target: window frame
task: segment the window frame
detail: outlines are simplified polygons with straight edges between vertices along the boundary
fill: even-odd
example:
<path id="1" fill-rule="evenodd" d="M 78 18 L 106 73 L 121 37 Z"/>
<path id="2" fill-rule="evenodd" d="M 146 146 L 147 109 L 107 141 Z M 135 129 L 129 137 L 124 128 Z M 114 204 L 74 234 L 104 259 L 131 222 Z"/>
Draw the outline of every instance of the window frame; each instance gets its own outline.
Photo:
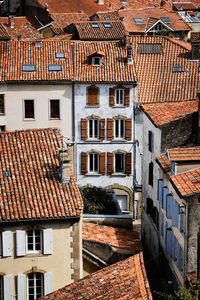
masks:
<path id="1" fill-rule="evenodd" d="M 125 119 L 121 118 L 116 118 L 118 119 L 114 119 L 114 139 L 122 140 L 123 138 L 123 141 L 126 137 L 126 124 Z M 118 123 L 118 134 L 116 134 L 117 128 L 117 124 L 115 123 Z M 123 132 L 120 131 L 124 130 L 123 131 Z M 123 127 L 122 125 L 123 123 Z"/>
<path id="2" fill-rule="evenodd" d="M 117 107 L 122 107 L 125 106 L 125 91 L 124 88 L 117 88 L 115 89 L 115 106 L 117 106 Z M 121 97 L 120 93 L 122 92 L 122 99 L 120 99 Z M 119 96 L 116 95 L 119 93 Z M 119 98 L 119 101 L 118 100 L 117 98 Z M 118 104 L 117 102 L 119 102 Z M 121 104 L 120 102 L 122 102 Z M 120 96 L 120 98 L 119 97 Z"/>
<path id="3" fill-rule="evenodd" d="M 60 108 L 61 104 L 60 106 L 61 102 L 60 99 L 49 99 L 49 119 L 52 120 L 60 120 L 61 119 L 60 115 L 61 111 L 61 106 Z M 58 101 L 58 105 L 59 103 L 58 108 L 59 112 L 58 115 L 60 116 L 56 117 L 53 117 L 51 113 L 51 105 L 52 101 Z"/>
<path id="4" fill-rule="evenodd" d="M 125 153 L 121 152 L 118 152 L 114 153 L 114 173 L 119 174 L 125 174 L 125 169 L 126 165 L 125 160 Z M 123 166 L 121 170 L 123 171 L 121 171 L 117 170 L 117 166 L 116 155 L 121 155 L 122 158 L 123 156 L 122 162 L 120 164 L 124 165 Z"/>
<path id="5" fill-rule="evenodd" d="M 95 152 L 92 152 L 88 153 L 88 173 L 91 174 L 100 174 L 100 157 L 99 153 Z M 93 163 L 92 170 L 91 169 L 91 165 L 90 156 L 93 156 L 93 160 L 92 165 Z M 95 170 L 95 159 L 97 159 L 97 170 Z"/>
<path id="6" fill-rule="evenodd" d="M 43 234 L 42 230 L 38 229 L 31 229 L 31 230 L 27 230 L 26 233 L 26 253 L 29 254 L 42 254 L 43 252 Z M 32 250 L 28 250 L 29 243 L 28 242 L 28 233 L 31 231 L 33 232 L 33 247 L 34 249 Z M 36 237 L 35 232 L 36 230 L 40 232 L 40 249 L 38 250 L 35 249 L 36 244 Z"/>
<path id="7" fill-rule="evenodd" d="M 35 100 L 33 99 L 23 99 L 23 120 L 28 121 L 36 120 L 35 119 Z M 26 111 L 25 106 L 26 101 L 33 101 L 33 118 L 31 117 L 26 117 L 25 115 Z"/>
<path id="8" fill-rule="evenodd" d="M 95 55 L 97 56 L 92 56 L 92 66 L 101 66 L 102 64 L 102 58 L 103 57 L 99 56 Z M 98 63 L 94 60 L 98 59 L 99 63 Z"/>
<path id="9" fill-rule="evenodd" d="M 96 118 L 89 118 L 88 121 L 88 140 L 99 140 L 100 138 L 100 120 Z M 95 124 L 95 120 L 97 123 L 97 128 L 94 127 L 96 127 Z M 97 136 L 95 136 L 95 132 L 97 129 Z M 92 132 L 92 134 L 90 137 L 90 132 Z M 89 125 L 93 124 L 92 125 L 92 126 Z"/>
<path id="10" fill-rule="evenodd" d="M 39 298 L 37 297 L 40 297 L 44 295 L 44 274 L 39 272 L 34 272 L 27 274 L 27 300 L 30 300 L 29 287 L 30 283 L 29 282 L 29 276 L 33 274 L 33 294 L 34 300 L 37 299 Z M 37 291 L 36 293 L 37 287 L 37 281 L 38 279 L 36 277 L 37 274 L 40 274 L 41 276 L 41 295 L 37 295 Z"/>
<path id="11" fill-rule="evenodd" d="M 5 95 L 4 94 L 0 94 L 0 115 L 5 115 Z"/>

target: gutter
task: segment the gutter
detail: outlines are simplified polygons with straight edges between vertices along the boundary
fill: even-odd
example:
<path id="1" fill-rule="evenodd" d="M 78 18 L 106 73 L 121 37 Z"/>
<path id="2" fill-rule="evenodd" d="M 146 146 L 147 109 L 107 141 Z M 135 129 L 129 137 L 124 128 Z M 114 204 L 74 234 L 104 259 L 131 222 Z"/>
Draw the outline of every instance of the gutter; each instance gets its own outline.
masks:
<path id="1" fill-rule="evenodd" d="M 40 222 L 40 223 L 44 221 L 46 222 L 47 221 L 51 222 L 54 221 L 54 222 L 59 221 L 57 222 L 62 221 L 78 220 L 76 221 L 80 220 L 81 216 L 80 214 L 80 216 L 70 217 L 53 218 L 45 218 L 41 219 L 43 218 L 37 219 L 24 219 L 5 221 L 0 221 L 0 227 L 1 225 L 3 226 L 11 224 L 15 224 L 17 223 L 19 224 L 21 222 L 25 223 L 34 222 Z"/>

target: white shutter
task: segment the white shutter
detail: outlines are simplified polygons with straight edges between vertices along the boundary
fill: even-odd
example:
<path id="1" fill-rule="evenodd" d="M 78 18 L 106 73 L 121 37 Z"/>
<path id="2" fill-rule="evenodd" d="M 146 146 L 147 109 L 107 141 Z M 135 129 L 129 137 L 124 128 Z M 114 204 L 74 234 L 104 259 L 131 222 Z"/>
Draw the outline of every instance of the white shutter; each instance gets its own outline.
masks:
<path id="1" fill-rule="evenodd" d="M 25 254 L 25 231 L 19 230 L 17 230 L 16 233 L 16 256 L 24 256 Z"/>
<path id="2" fill-rule="evenodd" d="M 13 256 L 12 255 L 12 248 L 11 235 L 11 231 L 4 231 L 3 233 L 2 231 L 2 236 L 3 252 L 3 257 Z"/>
<path id="3" fill-rule="evenodd" d="M 48 272 L 44 274 L 44 295 L 46 295 L 52 292 L 53 290 L 52 274 L 52 272 Z"/>
<path id="4" fill-rule="evenodd" d="M 52 229 L 51 228 L 43 230 L 43 253 L 46 254 L 52 254 Z"/>
<path id="5" fill-rule="evenodd" d="M 4 299 L 7 300 L 13 300 L 13 281 L 12 276 L 10 273 L 9 275 L 5 275 L 3 278 L 3 282 L 4 294 Z"/>
<path id="6" fill-rule="evenodd" d="M 26 275 L 22 274 L 18 274 L 17 277 L 17 299 L 20 300 L 26 300 Z"/>

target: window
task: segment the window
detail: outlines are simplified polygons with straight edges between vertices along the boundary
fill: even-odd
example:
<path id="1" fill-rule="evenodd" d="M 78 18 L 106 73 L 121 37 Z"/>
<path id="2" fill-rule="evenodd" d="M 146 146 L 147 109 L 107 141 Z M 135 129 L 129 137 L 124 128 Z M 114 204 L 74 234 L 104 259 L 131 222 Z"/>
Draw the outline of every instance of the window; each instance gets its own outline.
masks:
<path id="1" fill-rule="evenodd" d="M 116 89 L 115 92 L 115 105 L 120 106 L 124 105 L 124 89 Z"/>
<path id="2" fill-rule="evenodd" d="M 31 230 L 27 232 L 27 252 L 40 253 L 42 252 L 42 231 L 40 230 Z"/>
<path id="3" fill-rule="evenodd" d="M 115 122 L 115 138 L 121 139 L 125 139 L 125 120 L 123 119 L 116 119 Z"/>
<path id="4" fill-rule="evenodd" d="M 0 276 L 0 300 L 3 300 L 3 276 Z"/>
<path id="5" fill-rule="evenodd" d="M 50 119 L 59 119 L 60 117 L 60 100 L 58 99 L 51 99 L 50 102 Z"/>
<path id="6" fill-rule="evenodd" d="M 61 71 L 61 65 L 59 64 L 49 64 L 48 69 L 50 71 Z"/>
<path id="7" fill-rule="evenodd" d="M 149 185 L 153 186 L 153 162 L 150 162 L 149 165 Z"/>
<path id="8" fill-rule="evenodd" d="M 34 119 L 34 100 L 24 100 L 24 118 L 27 119 Z"/>
<path id="9" fill-rule="evenodd" d="M 101 66 L 101 62 L 102 58 L 99 56 L 93 56 L 92 59 L 92 65 L 95 66 Z"/>
<path id="10" fill-rule="evenodd" d="M 91 26 L 94 28 L 99 28 L 99 24 L 97 23 L 91 23 Z"/>
<path id="11" fill-rule="evenodd" d="M 32 273 L 28 274 L 27 283 L 28 300 L 32 300 L 37 299 L 42 296 L 44 295 L 44 290 L 43 275 L 44 274 L 36 272 L 38 273 Z"/>
<path id="12" fill-rule="evenodd" d="M 27 72 L 31 72 L 35 71 L 35 65 L 33 64 L 24 64 L 22 67 L 22 71 Z"/>
<path id="13" fill-rule="evenodd" d="M 115 172 L 118 173 L 125 173 L 125 157 L 124 153 L 115 153 Z"/>
<path id="14" fill-rule="evenodd" d="M 0 94 L 0 114 L 4 114 L 4 95 L 2 94 Z"/>
<path id="15" fill-rule="evenodd" d="M 139 24 L 143 23 L 143 19 L 141 18 L 134 18 L 135 23 L 139 23 Z"/>
<path id="16" fill-rule="evenodd" d="M 89 172 L 94 173 L 99 173 L 99 154 L 97 153 L 90 153 L 89 156 Z"/>
<path id="17" fill-rule="evenodd" d="M 0 125 L 0 132 L 5 132 L 5 125 Z"/>
<path id="18" fill-rule="evenodd" d="M 106 20 L 110 20 L 110 17 L 109 16 L 105 16 L 104 19 Z"/>
<path id="19" fill-rule="evenodd" d="M 87 122 L 89 122 L 88 131 L 89 131 L 88 134 L 89 138 L 92 139 L 99 139 L 99 120 L 97 119 L 91 119 Z"/>
<path id="20" fill-rule="evenodd" d="M 128 202 L 127 195 L 117 195 L 116 198 L 117 196 L 117 200 L 119 205 L 122 212 L 127 212 L 128 210 Z"/>
<path id="21" fill-rule="evenodd" d="M 174 66 L 173 68 L 173 72 L 181 72 L 181 66 Z"/>
<path id="22" fill-rule="evenodd" d="M 112 24 L 108 22 L 106 23 L 105 21 L 103 24 L 105 28 L 112 28 Z"/>
<path id="23" fill-rule="evenodd" d="M 171 21 L 169 17 L 161 17 L 161 20 L 166 23 L 170 23 Z"/>
<path id="24" fill-rule="evenodd" d="M 154 136 L 152 131 L 148 131 L 148 150 L 151 152 L 153 152 L 153 148 L 154 144 L 153 146 L 154 139 Z"/>
<path id="25" fill-rule="evenodd" d="M 65 58 L 65 54 L 62 52 L 58 53 L 56 53 L 56 58 L 60 58 L 61 60 L 61 58 Z"/>

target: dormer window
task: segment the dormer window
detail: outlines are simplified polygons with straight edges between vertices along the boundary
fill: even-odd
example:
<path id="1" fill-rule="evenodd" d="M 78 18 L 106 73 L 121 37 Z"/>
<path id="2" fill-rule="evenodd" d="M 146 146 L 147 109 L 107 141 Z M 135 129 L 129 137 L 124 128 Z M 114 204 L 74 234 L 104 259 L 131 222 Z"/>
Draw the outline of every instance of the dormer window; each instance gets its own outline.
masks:
<path id="1" fill-rule="evenodd" d="M 102 57 L 98 56 L 93 56 L 92 59 L 92 65 L 95 66 L 101 66 L 102 61 Z"/>
<path id="2" fill-rule="evenodd" d="M 181 72 L 181 66 L 173 66 L 173 72 L 177 73 L 175 72 Z"/>
<path id="3" fill-rule="evenodd" d="M 112 24 L 108 22 L 105 22 L 103 23 L 105 28 L 112 28 Z"/>
<path id="4" fill-rule="evenodd" d="M 140 24 L 144 23 L 142 18 L 134 18 L 134 20 L 136 24 Z"/>
<path id="5" fill-rule="evenodd" d="M 94 28 L 99 28 L 99 24 L 97 23 L 91 23 L 91 26 Z"/>

